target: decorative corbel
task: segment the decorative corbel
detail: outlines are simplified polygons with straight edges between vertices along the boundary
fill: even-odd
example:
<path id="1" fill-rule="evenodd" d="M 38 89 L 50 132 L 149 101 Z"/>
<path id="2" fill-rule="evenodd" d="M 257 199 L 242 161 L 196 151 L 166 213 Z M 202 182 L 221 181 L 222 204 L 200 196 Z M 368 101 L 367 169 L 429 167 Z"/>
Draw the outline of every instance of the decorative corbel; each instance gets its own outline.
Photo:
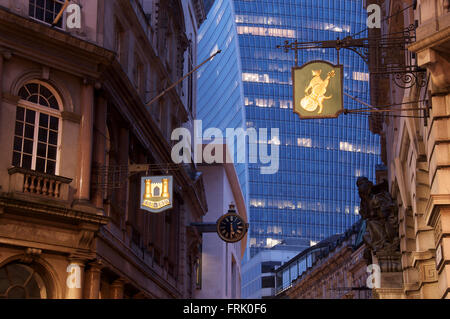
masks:
<path id="1" fill-rule="evenodd" d="M 33 248 L 27 248 L 24 254 L 20 259 L 21 262 L 28 264 L 32 263 L 33 261 L 41 255 L 42 251 L 41 249 Z"/>

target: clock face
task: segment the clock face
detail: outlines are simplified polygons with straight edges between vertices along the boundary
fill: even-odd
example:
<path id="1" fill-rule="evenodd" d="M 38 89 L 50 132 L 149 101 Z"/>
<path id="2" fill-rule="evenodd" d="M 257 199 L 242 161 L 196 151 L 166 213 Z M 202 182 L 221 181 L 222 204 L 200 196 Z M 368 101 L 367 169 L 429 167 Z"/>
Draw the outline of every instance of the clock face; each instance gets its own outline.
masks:
<path id="1" fill-rule="evenodd" d="M 217 222 L 217 232 L 220 238 L 227 242 L 236 242 L 241 240 L 247 232 L 248 226 L 242 218 L 238 214 L 234 213 L 227 213 L 219 218 Z"/>

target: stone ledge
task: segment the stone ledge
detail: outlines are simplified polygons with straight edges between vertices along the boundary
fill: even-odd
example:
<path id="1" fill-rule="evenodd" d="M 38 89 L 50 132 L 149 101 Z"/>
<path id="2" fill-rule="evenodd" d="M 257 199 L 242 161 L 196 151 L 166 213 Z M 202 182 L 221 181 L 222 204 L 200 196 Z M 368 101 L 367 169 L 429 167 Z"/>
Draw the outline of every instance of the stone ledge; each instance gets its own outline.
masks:
<path id="1" fill-rule="evenodd" d="M 444 42 L 449 40 L 450 34 L 450 27 L 445 28 L 430 35 L 429 35 L 423 39 L 421 39 L 412 44 L 408 46 L 408 50 L 416 53 L 421 51 L 441 44 Z"/>
<path id="2" fill-rule="evenodd" d="M 411 255 L 412 259 L 411 259 L 413 267 L 416 267 L 417 263 L 421 261 L 423 261 L 434 260 L 435 254 L 434 248 L 433 250 L 429 249 L 429 250 L 418 252 L 412 252 Z"/>
<path id="3" fill-rule="evenodd" d="M 79 222 L 85 222 L 106 225 L 109 221 L 109 217 L 84 211 L 72 209 L 66 205 L 59 204 L 54 205 L 37 201 L 32 201 L 22 198 L 18 198 L 11 194 L 0 194 L 0 207 L 8 209 L 18 210 L 33 214 L 39 214 L 66 219 L 75 220 Z"/>
<path id="4" fill-rule="evenodd" d="M 424 217 L 426 224 L 432 227 L 435 227 L 437 221 L 438 215 L 437 217 L 437 212 L 439 208 L 445 206 L 450 207 L 450 194 L 440 194 L 436 195 L 430 195 L 429 199 L 427 203 L 425 214 L 426 214 Z"/>

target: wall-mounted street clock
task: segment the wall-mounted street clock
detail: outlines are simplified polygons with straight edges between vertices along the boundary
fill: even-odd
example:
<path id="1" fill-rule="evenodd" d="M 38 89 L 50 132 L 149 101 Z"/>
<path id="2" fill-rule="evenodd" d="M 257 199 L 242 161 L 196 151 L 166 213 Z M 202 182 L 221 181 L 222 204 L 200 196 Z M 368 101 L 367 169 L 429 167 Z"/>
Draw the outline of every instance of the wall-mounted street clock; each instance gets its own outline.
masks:
<path id="1" fill-rule="evenodd" d="M 238 215 L 234 209 L 234 205 L 230 205 L 230 209 L 229 209 L 228 213 L 222 216 L 218 219 L 216 224 L 217 226 L 217 232 L 220 238 L 225 241 L 232 243 L 240 241 L 245 235 L 247 231 L 249 226 L 242 217 Z"/>

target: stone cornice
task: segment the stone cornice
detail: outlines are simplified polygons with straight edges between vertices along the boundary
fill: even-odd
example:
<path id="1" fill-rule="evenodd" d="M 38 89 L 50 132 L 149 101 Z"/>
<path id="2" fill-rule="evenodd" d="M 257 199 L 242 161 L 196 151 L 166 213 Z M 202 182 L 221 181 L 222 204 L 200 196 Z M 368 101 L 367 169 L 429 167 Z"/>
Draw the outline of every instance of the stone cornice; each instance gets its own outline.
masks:
<path id="1" fill-rule="evenodd" d="M 96 78 L 100 75 L 102 71 L 99 65 L 104 64 L 108 64 L 115 58 L 115 53 L 99 46 L 94 43 L 71 35 L 65 31 L 53 28 L 45 24 L 23 16 L 15 14 L 4 7 L 0 6 L 0 31 L 2 34 L 0 41 L 0 46 L 7 48 L 12 52 L 13 56 L 20 56 L 57 69 L 64 70 L 71 73 Z M 14 24 L 14 28 L 10 27 Z"/>
<path id="2" fill-rule="evenodd" d="M 439 31 L 438 31 L 432 35 L 421 40 L 415 42 L 408 46 L 408 50 L 417 53 L 421 51 L 429 48 L 434 47 L 443 43 L 450 40 L 450 27 L 448 27 Z"/>
<path id="3" fill-rule="evenodd" d="M 164 292 L 174 298 L 181 298 L 181 291 L 164 278 L 162 276 L 159 272 L 154 269 L 143 259 L 138 257 L 129 246 L 126 245 L 122 240 L 118 238 L 107 228 L 101 228 L 97 236 L 105 244 L 112 248 L 118 254 L 142 272 L 150 276 L 153 282 Z M 101 256 L 103 263 L 108 263 L 110 267 L 113 267 L 113 263 L 109 261 L 107 256 Z M 146 288 L 136 281 L 135 284 L 148 292 Z M 114 267 L 117 271 L 121 272 L 124 270 Z M 115 247 L 120 247 L 120 249 L 115 249 Z"/>
<path id="4" fill-rule="evenodd" d="M 426 225 L 433 227 L 435 226 L 438 216 L 437 214 L 438 212 L 439 207 L 445 206 L 449 207 L 450 205 L 450 194 L 439 194 L 435 195 L 430 195 L 426 207 L 425 216 L 425 221 Z"/>
<path id="5" fill-rule="evenodd" d="M 60 206 L 53 205 L 46 203 L 40 203 L 36 201 L 29 201 L 22 199 L 16 198 L 13 196 L 5 194 L 0 194 L 0 207 L 17 210 L 29 213 L 41 214 L 53 217 L 74 220 L 78 222 L 84 222 L 105 225 L 109 222 L 109 218 L 105 216 L 90 213 L 79 210 L 77 210 L 60 205 Z"/>
<path id="6" fill-rule="evenodd" d="M 411 255 L 412 259 L 412 263 L 413 267 L 416 267 L 417 263 L 423 261 L 427 261 L 432 260 L 435 256 L 434 248 L 433 250 L 429 249 L 429 250 L 417 252 L 412 252 Z"/>

